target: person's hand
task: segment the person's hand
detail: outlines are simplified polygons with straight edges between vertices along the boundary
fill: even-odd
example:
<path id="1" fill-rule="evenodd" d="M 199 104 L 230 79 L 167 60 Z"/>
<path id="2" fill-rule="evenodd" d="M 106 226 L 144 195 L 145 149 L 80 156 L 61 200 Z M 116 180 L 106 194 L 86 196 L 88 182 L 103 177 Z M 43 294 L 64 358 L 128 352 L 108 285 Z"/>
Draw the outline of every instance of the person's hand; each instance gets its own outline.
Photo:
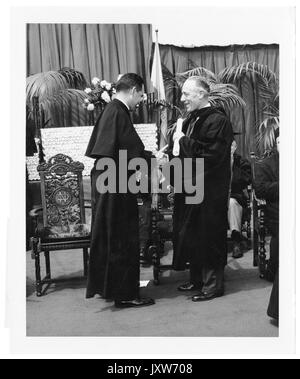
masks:
<path id="1" fill-rule="evenodd" d="M 167 154 L 160 152 L 156 152 L 156 154 L 154 154 L 155 157 L 157 161 L 157 163 L 160 167 L 161 166 L 167 163 L 169 159 Z"/>
<path id="2" fill-rule="evenodd" d="M 168 155 L 163 152 L 167 149 L 168 145 L 167 145 L 158 151 L 156 151 L 156 150 L 152 152 L 155 157 L 157 160 L 158 165 L 162 165 L 168 162 Z"/>

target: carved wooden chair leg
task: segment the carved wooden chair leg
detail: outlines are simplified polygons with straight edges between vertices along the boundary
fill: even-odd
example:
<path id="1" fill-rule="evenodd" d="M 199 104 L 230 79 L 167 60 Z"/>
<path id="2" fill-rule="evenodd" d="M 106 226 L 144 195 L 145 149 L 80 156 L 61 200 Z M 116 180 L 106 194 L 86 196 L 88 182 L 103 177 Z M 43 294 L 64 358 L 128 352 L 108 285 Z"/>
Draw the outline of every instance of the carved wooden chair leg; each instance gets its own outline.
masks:
<path id="1" fill-rule="evenodd" d="M 254 230 L 253 233 L 253 265 L 254 267 L 258 267 L 258 234 L 256 230 Z"/>
<path id="2" fill-rule="evenodd" d="M 31 237 L 32 251 L 32 257 L 35 261 L 35 270 L 36 284 L 35 282 L 36 290 L 36 294 L 38 297 L 42 296 L 42 286 L 41 275 L 40 262 L 39 239 L 34 237 L 32 239 Z"/>
<path id="3" fill-rule="evenodd" d="M 252 238 L 253 258 L 253 265 L 254 267 L 258 267 L 258 230 L 257 232 L 258 226 L 258 215 L 257 204 L 255 199 L 253 199 L 252 210 Z"/>
<path id="4" fill-rule="evenodd" d="M 152 209 L 151 220 L 152 233 L 151 234 L 151 242 L 152 244 L 149 249 L 152 257 L 153 269 L 154 284 L 157 285 L 159 284 L 160 262 L 160 251 L 159 247 L 160 241 L 158 229 L 157 225 L 158 215 L 157 209 Z"/>
<path id="5" fill-rule="evenodd" d="M 88 273 L 88 258 L 89 260 L 88 248 L 84 248 L 83 251 L 83 260 L 84 272 L 84 276 L 87 277 Z"/>
<path id="6" fill-rule="evenodd" d="M 266 245 L 265 237 L 266 233 L 265 228 L 265 220 L 264 209 L 261 209 L 260 213 L 259 224 L 259 267 L 260 277 L 263 278 L 265 277 L 266 267 L 266 262 L 267 264 L 266 257 L 266 252 L 265 243 Z"/>
<path id="7" fill-rule="evenodd" d="M 47 279 L 51 279 L 51 272 L 50 257 L 50 253 L 49 251 L 45 251 L 44 254 L 45 258 L 46 272 L 46 277 Z"/>

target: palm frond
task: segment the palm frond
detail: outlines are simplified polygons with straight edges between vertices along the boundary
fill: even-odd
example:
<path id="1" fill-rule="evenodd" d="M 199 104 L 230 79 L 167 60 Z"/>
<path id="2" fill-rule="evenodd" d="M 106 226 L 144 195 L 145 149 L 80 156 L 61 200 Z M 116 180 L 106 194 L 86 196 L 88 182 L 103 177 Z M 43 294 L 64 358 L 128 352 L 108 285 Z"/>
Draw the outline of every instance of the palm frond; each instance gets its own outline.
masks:
<path id="1" fill-rule="evenodd" d="M 86 109 L 83 106 L 84 99 L 88 98 L 87 97 L 85 92 L 81 90 L 73 89 L 66 89 L 59 92 L 53 95 L 44 98 L 40 103 L 40 109 L 47 117 L 51 119 L 50 126 L 64 126 L 85 125 L 88 121 L 88 117 Z"/>
<path id="2" fill-rule="evenodd" d="M 239 65 L 228 67 L 223 70 L 218 74 L 218 78 L 221 82 L 225 83 L 234 83 L 239 80 L 247 74 L 252 73 L 261 77 L 268 83 L 272 83 L 278 82 L 275 73 L 268 68 L 268 66 L 254 62 L 246 62 L 248 63 L 243 63 Z"/>
<path id="3" fill-rule="evenodd" d="M 70 88 L 73 88 L 81 90 L 85 89 L 87 86 L 87 82 L 84 76 L 81 72 L 74 69 L 67 67 L 65 67 L 57 71 L 62 75 L 63 75 L 68 83 Z"/>
<path id="4" fill-rule="evenodd" d="M 68 104 L 73 101 L 76 100 L 83 102 L 87 97 L 87 94 L 82 90 L 75 89 L 71 88 L 68 88 L 52 95 L 44 98 L 39 104 L 44 105 L 48 103 L 54 103 L 59 105 L 64 104 Z"/>
<path id="5" fill-rule="evenodd" d="M 173 134 L 175 132 L 177 124 L 177 122 L 173 123 L 169 126 L 167 130 L 167 134 L 168 136 Z"/>
<path id="6" fill-rule="evenodd" d="M 175 77 L 181 88 L 185 80 L 192 76 L 199 76 L 203 78 L 207 81 L 209 85 L 216 83 L 217 83 L 217 78 L 215 74 L 211 71 L 203 67 L 198 67 L 191 70 L 189 70 L 185 72 L 176 74 Z"/>
<path id="7" fill-rule="evenodd" d="M 219 73 L 218 77 L 221 82 L 226 83 L 232 83 L 244 88 L 249 88 L 251 94 L 254 90 L 260 100 L 258 105 L 261 116 L 260 119 L 264 119 L 270 115 L 275 116 L 279 116 L 279 89 L 278 80 L 273 72 L 265 65 L 259 64 L 255 62 L 248 62 L 235 66 L 226 68 Z"/>
<path id="8" fill-rule="evenodd" d="M 256 134 L 256 139 L 257 149 L 262 155 L 271 150 L 272 150 L 275 144 L 275 131 L 279 126 L 279 117 L 272 116 L 265 118 L 259 125 Z"/>
<path id="9" fill-rule="evenodd" d="M 56 71 L 47 71 L 49 72 L 44 72 L 33 75 L 26 78 L 26 98 L 27 104 L 31 104 L 33 97 L 39 97 L 40 101 L 49 96 L 51 96 L 60 91 L 68 88 L 69 84 L 63 75 Z"/>
<path id="10" fill-rule="evenodd" d="M 166 65 L 162 63 L 161 65 L 162 67 L 162 73 L 164 81 L 173 80 L 175 79 L 175 77 L 172 73 L 167 67 Z"/>
<path id="11" fill-rule="evenodd" d="M 220 106 L 225 109 L 229 110 L 230 108 L 237 107 L 242 107 L 242 108 L 246 107 L 246 103 L 240 95 L 238 91 L 237 87 L 231 84 L 218 84 L 212 85 L 209 96 L 209 100 L 211 104 L 216 106 Z"/>

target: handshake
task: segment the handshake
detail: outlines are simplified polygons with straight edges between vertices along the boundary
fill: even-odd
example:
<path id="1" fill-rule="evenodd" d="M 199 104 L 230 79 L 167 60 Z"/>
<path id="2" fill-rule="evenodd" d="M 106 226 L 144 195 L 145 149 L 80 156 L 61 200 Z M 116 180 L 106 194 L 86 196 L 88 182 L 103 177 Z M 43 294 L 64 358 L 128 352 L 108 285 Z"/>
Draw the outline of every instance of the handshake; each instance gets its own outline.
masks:
<path id="1" fill-rule="evenodd" d="M 173 135 L 173 139 L 174 143 L 173 148 L 173 154 L 174 156 L 178 156 L 180 151 L 179 140 L 185 135 L 182 131 L 183 119 L 179 118 L 177 121 L 176 129 Z M 168 162 L 168 156 L 164 152 L 168 146 L 169 145 L 165 145 L 163 148 L 158 151 L 154 151 L 152 152 L 156 159 L 157 159 L 158 165 L 162 165 Z"/>
<path id="2" fill-rule="evenodd" d="M 158 151 L 156 151 L 156 150 L 152 152 L 156 159 L 159 166 L 166 164 L 169 160 L 169 159 L 168 155 L 163 152 L 167 149 L 168 145 L 165 145 L 163 148 Z"/>

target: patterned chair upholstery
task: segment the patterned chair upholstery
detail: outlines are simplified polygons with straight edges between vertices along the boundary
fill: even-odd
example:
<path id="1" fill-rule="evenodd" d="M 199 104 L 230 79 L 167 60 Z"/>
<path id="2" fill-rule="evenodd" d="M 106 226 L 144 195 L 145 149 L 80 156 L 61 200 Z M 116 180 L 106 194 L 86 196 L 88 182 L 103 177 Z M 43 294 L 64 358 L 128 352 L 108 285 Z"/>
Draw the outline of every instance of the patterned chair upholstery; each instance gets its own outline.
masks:
<path id="1" fill-rule="evenodd" d="M 32 253 L 32 257 L 35 261 L 36 287 L 36 292 L 37 296 L 41 296 L 46 292 L 42 290 L 44 285 L 59 281 L 51 278 L 50 255 L 50 251 L 55 251 L 73 249 L 83 249 L 83 254 L 84 276 L 87 276 L 88 254 L 88 249 L 90 245 L 90 227 L 86 224 L 85 217 L 85 208 L 90 208 L 90 204 L 85 204 L 83 194 L 82 172 L 85 166 L 80 162 L 75 162 L 68 156 L 61 154 L 57 154 L 47 162 L 40 164 L 37 168 L 40 176 L 41 186 L 42 207 L 34 209 L 29 213 L 34 223 L 35 234 L 31 239 Z M 45 255 L 46 276 L 42 280 L 40 257 L 41 252 Z"/>

